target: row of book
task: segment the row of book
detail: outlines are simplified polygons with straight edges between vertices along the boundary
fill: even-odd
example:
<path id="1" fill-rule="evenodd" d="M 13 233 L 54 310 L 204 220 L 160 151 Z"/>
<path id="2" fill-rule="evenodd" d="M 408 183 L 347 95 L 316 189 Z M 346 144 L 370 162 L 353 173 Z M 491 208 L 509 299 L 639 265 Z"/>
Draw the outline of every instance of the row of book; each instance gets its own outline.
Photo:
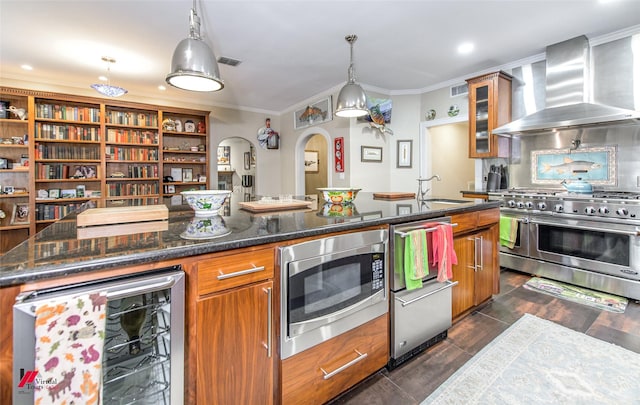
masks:
<path id="1" fill-rule="evenodd" d="M 127 178 L 158 178 L 158 169 L 157 165 L 129 165 L 127 172 Z"/>
<path id="2" fill-rule="evenodd" d="M 158 127 L 158 116 L 154 113 L 133 112 L 125 111 L 116 111 L 112 110 L 107 112 L 106 118 L 106 122 L 112 124 L 129 125 L 149 127 Z"/>
<path id="3" fill-rule="evenodd" d="M 147 148 L 125 147 L 112 146 L 110 145 L 105 147 L 105 154 L 107 159 L 116 160 L 150 161 L 151 160 L 157 161 L 159 154 L 157 149 Z"/>
<path id="4" fill-rule="evenodd" d="M 36 114 L 37 118 L 80 121 L 99 123 L 100 121 L 100 109 L 98 108 L 54 104 L 42 103 L 38 103 L 36 106 Z"/>
<path id="5" fill-rule="evenodd" d="M 35 159 L 64 159 L 87 160 L 99 160 L 100 156 L 99 145 L 93 146 L 75 146 L 59 144 L 44 144 L 35 142 Z"/>
<path id="6" fill-rule="evenodd" d="M 44 123 L 37 123 L 35 129 L 35 137 L 40 139 L 57 140 L 88 141 L 100 141 L 100 128 L 93 126 L 64 125 Z"/>
<path id="7" fill-rule="evenodd" d="M 111 197 L 116 196 L 125 196 L 146 195 L 159 194 L 159 187 L 158 183 L 143 183 L 137 184 L 115 183 L 110 183 L 107 188 L 107 196 Z"/>
<path id="8" fill-rule="evenodd" d="M 154 131 L 125 129 L 117 129 L 109 128 L 107 131 L 107 142 L 118 143 L 126 143 L 147 144 L 158 145 L 158 132 Z"/>
<path id="9" fill-rule="evenodd" d="M 55 179 L 59 180 L 76 178 L 74 179 L 93 179 L 97 178 L 97 165 L 73 165 L 58 163 L 36 163 L 36 180 L 46 180 Z"/>
<path id="10" fill-rule="evenodd" d="M 36 211 L 36 220 L 56 220 L 60 219 L 83 206 L 83 203 L 68 203 L 64 204 L 37 204 Z"/>

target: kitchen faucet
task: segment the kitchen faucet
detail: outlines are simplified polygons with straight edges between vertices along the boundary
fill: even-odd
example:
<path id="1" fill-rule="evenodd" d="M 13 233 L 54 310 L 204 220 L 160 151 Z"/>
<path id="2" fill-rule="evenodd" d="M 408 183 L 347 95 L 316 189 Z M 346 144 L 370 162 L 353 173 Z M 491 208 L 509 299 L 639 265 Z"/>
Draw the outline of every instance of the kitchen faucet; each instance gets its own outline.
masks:
<path id="1" fill-rule="evenodd" d="M 438 180 L 436 181 L 441 181 L 441 179 L 439 175 L 434 175 L 426 179 L 420 178 L 417 179 L 419 184 L 417 196 L 418 201 L 423 200 L 424 200 L 426 195 L 430 190 L 430 188 L 427 188 L 427 189 L 423 191 L 423 184 L 424 182 L 433 180 L 434 178 Z"/>

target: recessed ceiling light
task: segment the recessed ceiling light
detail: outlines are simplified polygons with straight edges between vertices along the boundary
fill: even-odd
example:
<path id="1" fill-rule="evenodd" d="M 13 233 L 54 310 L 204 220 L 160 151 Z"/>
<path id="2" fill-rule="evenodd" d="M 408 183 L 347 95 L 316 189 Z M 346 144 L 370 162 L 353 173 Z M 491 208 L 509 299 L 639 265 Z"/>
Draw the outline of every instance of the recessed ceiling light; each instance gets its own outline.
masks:
<path id="1" fill-rule="evenodd" d="M 108 81 L 108 78 L 105 76 L 100 76 L 99 75 L 98 80 L 103 81 Z"/>
<path id="2" fill-rule="evenodd" d="M 474 44 L 469 42 L 465 42 L 465 43 L 460 44 L 457 49 L 458 53 L 463 54 L 467 54 L 473 51 L 474 47 Z"/>
<path id="3" fill-rule="evenodd" d="M 158 88 L 159 90 L 164 91 L 166 90 L 166 87 L 162 85 L 159 85 Z"/>
<path id="4" fill-rule="evenodd" d="M 29 65 L 25 64 L 21 65 L 21 67 L 22 69 L 30 71 L 33 70 L 33 67 Z"/>

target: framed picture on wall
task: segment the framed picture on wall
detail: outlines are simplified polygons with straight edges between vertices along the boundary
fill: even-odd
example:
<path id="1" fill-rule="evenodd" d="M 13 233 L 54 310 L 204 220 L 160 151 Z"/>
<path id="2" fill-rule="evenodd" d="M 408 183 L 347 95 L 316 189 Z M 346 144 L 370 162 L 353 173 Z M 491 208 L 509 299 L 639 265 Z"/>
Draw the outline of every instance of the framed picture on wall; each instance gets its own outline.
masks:
<path id="1" fill-rule="evenodd" d="M 230 146 L 219 146 L 217 152 L 217 164 L 220 165 L 230 165 Z"/>
<path id="2" fill-rule="evenodd" d="M 412 168 L 412 140 L 397 140 L 397 163 L 396 168 Z"/>
<path id="3" fill-rule="evenodd" d="M 332 100 L 331 96 L 306 106 L 305 107 L 294 112 L 294 129 L 300 129 L 332 120 L 333 115 L 332 108 Z"/>
<path id="4" fill-rule="evenodd" d="M 382 162 L 382 147 L 365 146 L 361 146 L 361 162 Z"/>
<path id="5" fill-rule="evenodd" d="M 304 161 L 305 169 L 305 173 L 319 173 L 319 152 L 311 150 L 305 150 L 305 155 Z"/>
<path id="6" fill-rule="evenodd" d="M 13 211 L 11 221 L 11 225 L 24 224 L 29 224 L 29 203 L 18 203 L 13 205 Z"/>
<path id="7" fill-rule="evenodd" d="M 244 170 L 250 170 L 251 166 L 251 152 L 244 152 Z"/>

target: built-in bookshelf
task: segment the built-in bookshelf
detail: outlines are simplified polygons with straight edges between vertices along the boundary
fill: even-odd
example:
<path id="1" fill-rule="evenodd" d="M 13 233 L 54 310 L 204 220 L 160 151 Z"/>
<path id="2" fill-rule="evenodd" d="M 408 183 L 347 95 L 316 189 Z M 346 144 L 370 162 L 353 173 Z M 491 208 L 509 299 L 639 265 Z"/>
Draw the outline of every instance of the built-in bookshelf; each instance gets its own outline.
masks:
<path id="1" fill-rule="evenodd" d="M 23 113 L 21 118 L 6 109 L 0 111 L 0 218 L 0 244 L 0 255 L 34 233 L 81 207 L 135 206 L 139 205 L 169 203 L 168 197 L 179 197 L 180 190 L 209 189 L 209 163 L 208 142 L 209 112 L 113 100 L 20 89 L 0 87 L 0 100 L 2 106 L 13 106 Z M 174 179 L 169 177 L 179 171 L 181 176 Z"/>

